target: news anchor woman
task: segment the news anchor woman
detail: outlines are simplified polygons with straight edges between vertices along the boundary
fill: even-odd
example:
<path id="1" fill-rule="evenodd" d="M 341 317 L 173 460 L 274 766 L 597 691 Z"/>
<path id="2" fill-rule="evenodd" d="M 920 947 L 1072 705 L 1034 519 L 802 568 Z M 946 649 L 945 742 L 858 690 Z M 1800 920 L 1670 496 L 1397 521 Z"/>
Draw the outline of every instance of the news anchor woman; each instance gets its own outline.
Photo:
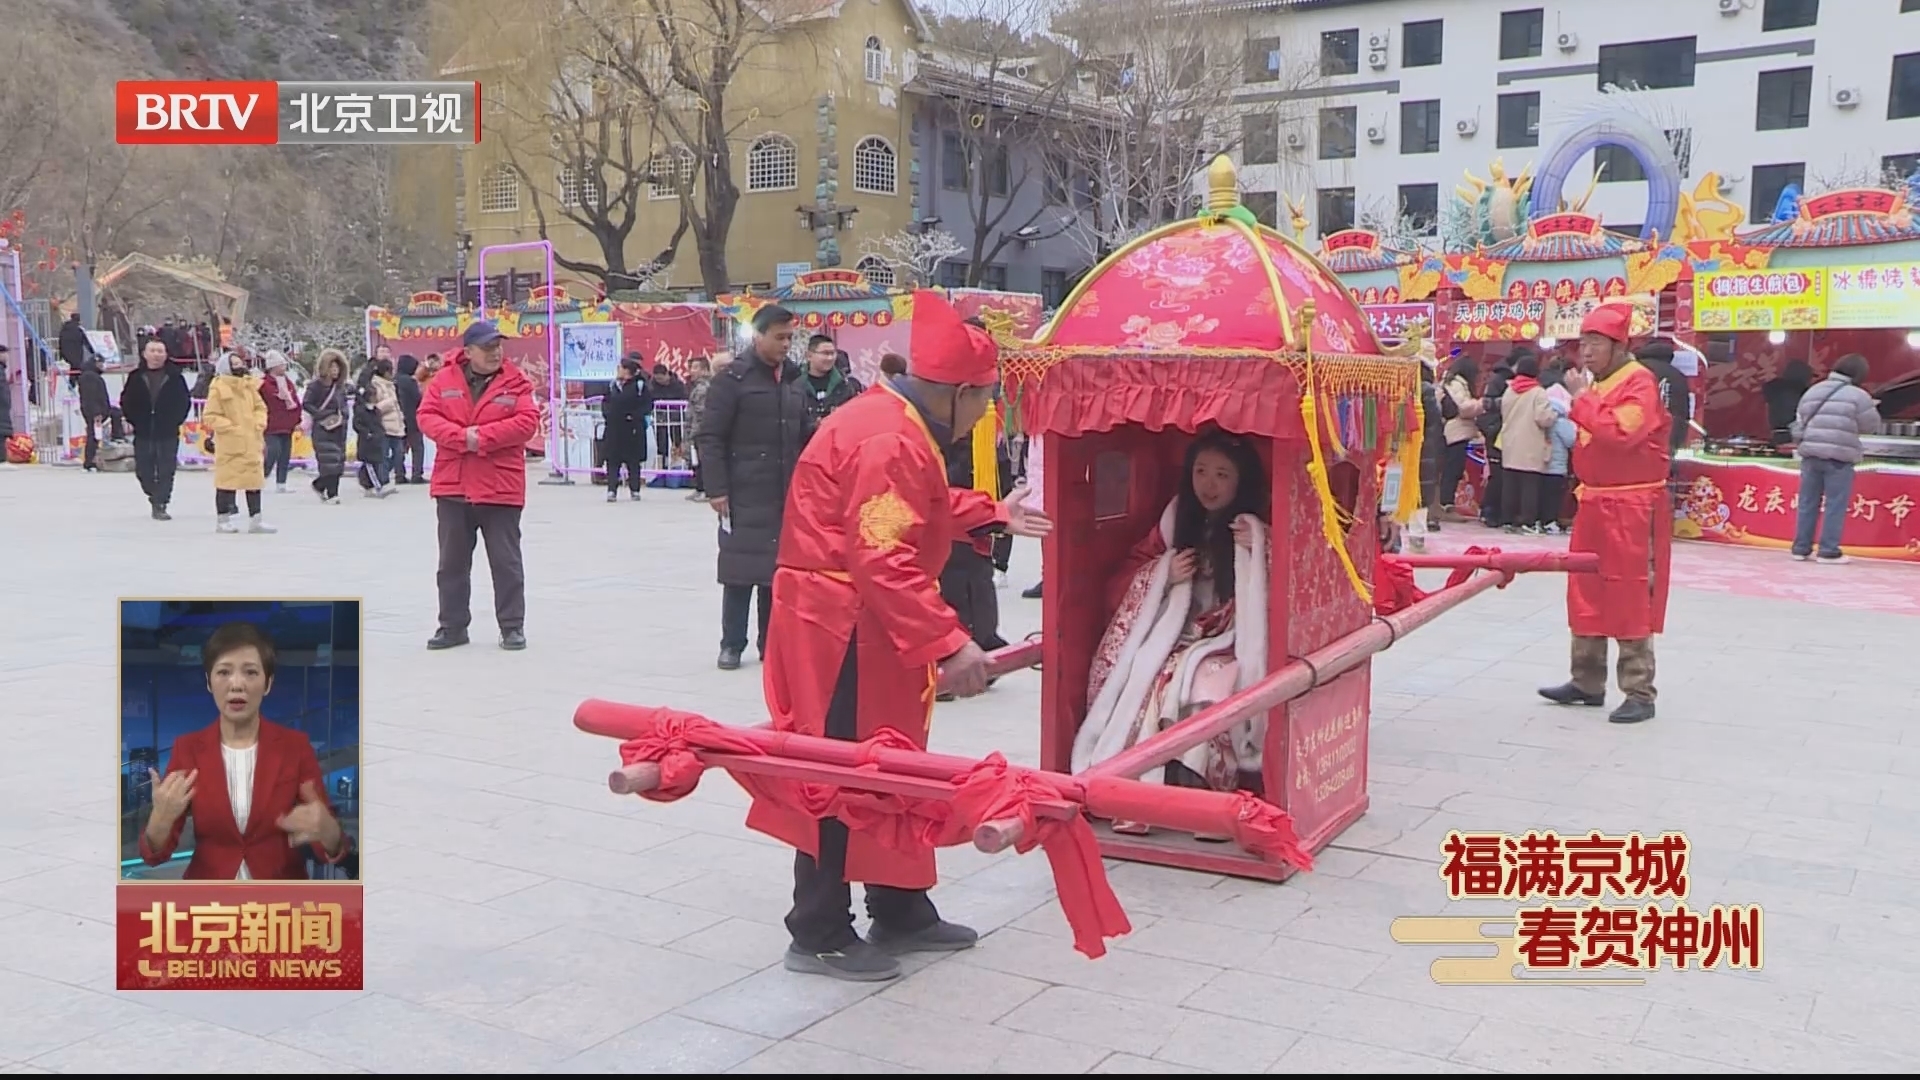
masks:
<path id="1" fill-rule="evenodd" d="M 275 677 L 276 659 L 273 642 L 254 624 L 235 622 L 217 628 L 201 651 L 207 685 L 219 712 L 217 722 L 175 739 L 165 778 L 152 771 L 153 807 L 138 846 L 147 865 L 159 865 L 172 857 L 189 816 L 195 825 L 195 849 L 184 876 L 189 880 L 306 880 L 306 850 L 331 865 L 346 855 L 349 843 L 327 800 L 317 757 L 304 733 L 265 720 L 259 713 Z"/>

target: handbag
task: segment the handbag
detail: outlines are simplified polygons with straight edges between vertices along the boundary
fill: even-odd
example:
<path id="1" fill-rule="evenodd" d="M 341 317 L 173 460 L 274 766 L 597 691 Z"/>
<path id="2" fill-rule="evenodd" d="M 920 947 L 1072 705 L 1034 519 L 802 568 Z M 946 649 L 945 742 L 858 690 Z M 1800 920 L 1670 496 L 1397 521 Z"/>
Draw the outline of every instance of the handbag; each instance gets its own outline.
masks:
<path id="1" fill-rule="evenodd" d="M 330 392 L 318 411 L 327 413 L 319 419 L 318 423 L 324 430 L 331 431 L 337 430 L 345 423 L 344 418 L 339 412 L 327 412 L 338 396 L 338 389 L 337 384 Z"/>

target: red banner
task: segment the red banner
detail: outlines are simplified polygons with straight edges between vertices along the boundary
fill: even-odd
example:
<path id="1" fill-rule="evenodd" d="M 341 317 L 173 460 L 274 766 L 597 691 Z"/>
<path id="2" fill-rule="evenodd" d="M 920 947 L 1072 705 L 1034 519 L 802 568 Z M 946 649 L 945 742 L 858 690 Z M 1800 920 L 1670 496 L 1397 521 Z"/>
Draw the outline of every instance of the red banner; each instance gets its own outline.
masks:
<path id="1" fill-rule="evenodd" d="M 1781 549 L 1791 546 L 1799 508 L 1797 462 L 1719 461 L 1693 459 L 1676 462 L 1678 475 L 1688 486 L 1675 507 L 1675 537 Z M 1870 465 L 1857 468 L 1842 538 L 1842 549 L 1851 555 L 1920 562 L 1920 520 L 1912 516 L 1920 504 L 1920 470 Z"/>
<path id="2" fill-rule="evenodd" d="M 116 890 L 117 988 L 121 990 L 358 990 L 363 988 L 364 944 L 363 887 L 358 883 L 282 882 L 169 882 L 119 885 Z"/>

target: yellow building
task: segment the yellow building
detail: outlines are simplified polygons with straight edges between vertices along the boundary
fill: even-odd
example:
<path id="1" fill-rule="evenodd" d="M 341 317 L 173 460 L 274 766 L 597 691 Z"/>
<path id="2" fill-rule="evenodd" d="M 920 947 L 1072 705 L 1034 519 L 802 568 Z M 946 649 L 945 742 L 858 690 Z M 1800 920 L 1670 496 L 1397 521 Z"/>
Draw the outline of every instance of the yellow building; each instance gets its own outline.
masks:
<path id="1" fill-rule="evenodd" d="M 452 210 L 423 216 L 443 251 L 469 250 L 465 270 L 474 273 L 477 252 L 486 246 L 541 239 L 541 223 L 561 256 L 604 268 L 609 244 L 617 246 L 629 270 L 643 267 L 669 246 L 684 218 L 675 173 L 695 214 L 706 211 L 704 184 L 683 136 L 702 120 L 695 96 L 665 80 L 667 46 L 657 40 L 620 46 L 625 34 L 653 36 L 640 4 L 606 3 L 597 10 L 623 12 L 632 29 L 606 19 L 591 25 L 528 9 L 577 12 L 582 5 L 551 0 L 457 0 L 437 23 L 429 43 L 429 61 L 441 79 L 478 79 L 484 100 L 481 144 L 440 155 L 421 153 L 401 171 L 400 189 L 423 195 L 439 183 L 460 194 Z M 739 193 L 726 245 L 727 286 L 770 288 L 784 272 L 859 263 L 863 238 L 905 229 L 915 220 L 911 101 L 901 89 L 913 77 L 915 52 L 929 37 L 926 23 L 908 0 L 757 0 L 764 19 L 725 93 L 731 178 Z M 638 189 L 633 225 L 623 244 L 572 219 L 588 199 L 617 205 L 629 167 L 653 178 Z M 664 284 L 674 289 L 705 289 L 695 228 L 680 238 Z M 489 257 L 487 274 L 543 269 L 538 254 Z M 603 157 L 604 191 L 565 162 L 582 160 Z M 620 110 L 621 124 L 598 126 L 614 101 L 648 103 Z M 708 11 L 706 2 L 674 0 L 689 21 Z M 599 286 L 595 275 L 561 269 L 561 280 Z M 814 206 L 838 208 L 839 213 L 803 214 Z M 625 208 L 612 205 L 607 217 L 619 222 Z"/>

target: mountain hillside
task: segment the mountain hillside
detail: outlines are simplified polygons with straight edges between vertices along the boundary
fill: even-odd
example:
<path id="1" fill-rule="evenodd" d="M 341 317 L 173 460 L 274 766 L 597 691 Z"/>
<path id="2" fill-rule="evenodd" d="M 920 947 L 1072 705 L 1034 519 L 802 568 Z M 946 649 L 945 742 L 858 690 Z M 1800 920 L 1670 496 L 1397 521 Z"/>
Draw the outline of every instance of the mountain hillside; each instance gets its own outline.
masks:
<path id="1" fill-rule="evenodd" d="M 155 74 L 187 78 L 355 79 L 420 77 L 424 66 L 417 36 L 426 14 L 427 0 L 54 0 L 85 7 L 120 24 L 104 28 L 134 45 Z"/>

